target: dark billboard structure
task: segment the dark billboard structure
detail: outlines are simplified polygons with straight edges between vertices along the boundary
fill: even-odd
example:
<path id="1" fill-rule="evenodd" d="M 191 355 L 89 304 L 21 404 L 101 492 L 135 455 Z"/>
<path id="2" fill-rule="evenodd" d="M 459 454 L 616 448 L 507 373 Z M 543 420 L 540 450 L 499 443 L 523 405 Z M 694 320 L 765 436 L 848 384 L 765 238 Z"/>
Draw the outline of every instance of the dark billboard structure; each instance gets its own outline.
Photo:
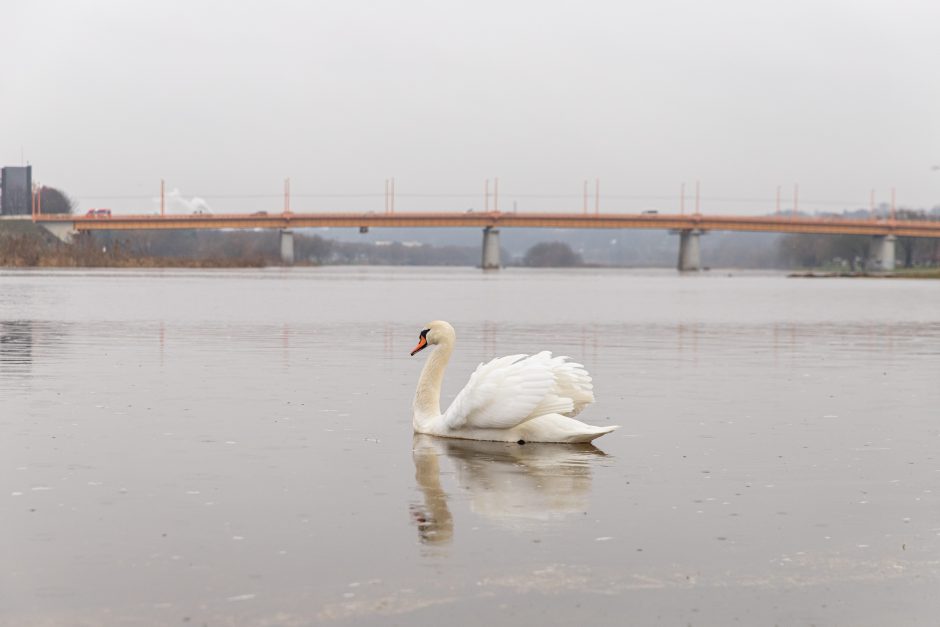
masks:
<path id="1" fill-rule="evenodd" d="M 31 215 L 32 185 L 31 166 L 17 167 L 10 166 L 0 169 L 0 208 L 0 215 Z"/>

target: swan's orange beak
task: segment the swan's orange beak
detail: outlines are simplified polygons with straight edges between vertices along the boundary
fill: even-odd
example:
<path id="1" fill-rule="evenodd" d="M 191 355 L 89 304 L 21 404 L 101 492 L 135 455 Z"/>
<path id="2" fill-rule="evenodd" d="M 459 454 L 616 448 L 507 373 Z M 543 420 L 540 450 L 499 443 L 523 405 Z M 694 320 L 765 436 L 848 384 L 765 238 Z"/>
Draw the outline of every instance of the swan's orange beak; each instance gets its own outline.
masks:
<path id="1" fill-rule="evenodd" d="M 413 356 L 417 353 L 423 349 L 427 347 L 428 343 L 427 342 L 426 337 L 422 336 L 419 341 L 415 348 L 410 352 L 411 356 Z"/>

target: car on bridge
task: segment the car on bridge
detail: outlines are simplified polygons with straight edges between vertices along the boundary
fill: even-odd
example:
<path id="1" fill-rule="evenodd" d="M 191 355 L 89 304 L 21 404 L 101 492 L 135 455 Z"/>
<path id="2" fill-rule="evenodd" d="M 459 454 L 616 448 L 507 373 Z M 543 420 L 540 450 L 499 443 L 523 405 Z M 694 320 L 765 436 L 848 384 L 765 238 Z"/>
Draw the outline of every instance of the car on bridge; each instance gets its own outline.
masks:
<path id="1" fill-rule="evenodd" d="M 86 217 L 91 218 L 112 218 L 111 209 L 89 209 L 87 213 L 86 212 Z"/>

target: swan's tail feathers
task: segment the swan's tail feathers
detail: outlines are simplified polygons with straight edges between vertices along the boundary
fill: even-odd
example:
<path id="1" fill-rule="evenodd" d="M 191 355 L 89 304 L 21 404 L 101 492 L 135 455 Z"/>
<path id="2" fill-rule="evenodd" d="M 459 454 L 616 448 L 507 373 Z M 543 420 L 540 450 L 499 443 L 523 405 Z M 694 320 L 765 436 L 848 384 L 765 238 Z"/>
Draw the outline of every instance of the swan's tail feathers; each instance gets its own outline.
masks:
<path id="1" fill-rule="evenodd" d="M 602 426 L 589 425 L 578 420 L 559 414 L 549 414 L 534 418 L 520 425 L 516 433 L 526 442 L 582 443 L 589 442 L 618 428 L 614 425 Z"/>
<path id="2" fill-rule="evenodd" d="M 572 443 L 588 443 L 602 436 L 612 432 L 619 428 L 619 425 L 611 425 L 613 426 L 601 427 L 594 427 L 595 431 L 588 433 L 580 434 L 574 439 L 568 441 Z"/>

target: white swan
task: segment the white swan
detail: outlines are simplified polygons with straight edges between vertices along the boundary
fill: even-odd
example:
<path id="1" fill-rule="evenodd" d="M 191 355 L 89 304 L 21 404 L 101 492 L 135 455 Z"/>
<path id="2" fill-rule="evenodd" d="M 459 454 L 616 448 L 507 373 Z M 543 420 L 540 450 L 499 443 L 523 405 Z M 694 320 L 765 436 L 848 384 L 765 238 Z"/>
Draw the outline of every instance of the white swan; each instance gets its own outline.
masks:
<path id="1" fill-rule="evenodd" d="M 588 442 L 614 430 L 618 426 L 596 427 L 572 418 L 594 400 L 593 386 L 586 370 L 579 364 L 568 362 L 566 357 L 554 357 L 547 351 L 530 356 L 521 354 L 498 358 L 477 367 L 467 384 L 443 414 L 440 409 L 440 392 L 445 368 L 453 352 L 456 336 L 453 326 L 444 321 L 434 321 L 421 331 L 418 343 L 411 356 L 429 346 L 437 345 L 428 358 L 419 379 L 414 400 L 413 426 L 416 433 L 455 438 L 509 442 L 542 442 L 567 443 Z"/>

